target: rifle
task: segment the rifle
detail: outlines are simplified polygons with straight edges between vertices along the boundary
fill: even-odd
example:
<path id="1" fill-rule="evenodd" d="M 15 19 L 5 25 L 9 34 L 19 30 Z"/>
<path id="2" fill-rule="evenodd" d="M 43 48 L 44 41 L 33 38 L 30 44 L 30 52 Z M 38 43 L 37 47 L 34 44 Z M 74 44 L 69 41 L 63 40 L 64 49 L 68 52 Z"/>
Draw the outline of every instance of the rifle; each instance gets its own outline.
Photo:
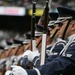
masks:
<path id="1" fill-rule="evenodd" d="M 45 60 L 46 52 L 46 46 L 47 34 L 47 29 L 49 17 L 48 16 L 49 12 L 49 8 L 48 3 L 52 4 L 51 3 L 51 0 L 50 2 L 47 0 L 46 0 L 46 4 L 44 12 L 44 18 L 45 16 L 44 21 L 44 25 L 42 38 L 42 45 L 41 54 L 40 59 L 41 57 L 40 61 L 40 65 L 41 65 L 45 64 Z"/>
<path id="2" fill-rule="evenodd" d="M 33 10 L 31 20 L 31 39 L 32 45 L 31 43 L 32 47 L 31 45 L 32 49 L 31 47 L 32 51 L 35 51 L 36 50 L 36 46 L 35 37 L 35 16 L 36 4 L 35 0 L 31 2 L 33 2 Z"/>
<path id="3" fill-rule="evenodd" d="M 35 0 L 32 1 L 33 5 L 33 9 L 32 7 L 33 10 L 31 20 L 31 51 L 35 51 L 36 50 L 36 46 L 35 33 L 35 16 L 36 8 L 36 4 Z M 30 68 L 32 68 L 32 62 L 30 65 Z"/>
<path id="4" fill-rule="evenodd" d="M 44 23 L 45 15 L 44 17 L 45 10 L 45 8 L 43 12 L 43 13 L 38 22 L 39 25 L 43 25 Z M 49 12 L 51 10 L 50 7 L 51 9 L 51 4 L 52 0 L 46 0 L 50 3 L 48 3 L 49 8 Z M 49 15 L 48 18 L 50 19 Z"/>

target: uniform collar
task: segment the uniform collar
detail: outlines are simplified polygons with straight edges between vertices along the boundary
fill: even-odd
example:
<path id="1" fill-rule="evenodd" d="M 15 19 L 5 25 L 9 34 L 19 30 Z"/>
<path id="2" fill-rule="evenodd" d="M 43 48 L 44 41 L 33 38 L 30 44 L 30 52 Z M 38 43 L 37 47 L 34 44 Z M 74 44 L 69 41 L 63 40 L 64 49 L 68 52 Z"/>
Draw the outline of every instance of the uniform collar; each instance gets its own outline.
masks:
<path id="1" fill-rule="evenodd" d="M 56 42 L 57 41 L 58 42 L 62 40 L 61 38 L 57 38 Z"/>
<path id="2" fill-rule="evenodd" d="M 70 36 L 69 35 L 68 40 L 69 40 L 73 39 L 71 38 L 75 39 L 75 34 L 74 34 Z"/>

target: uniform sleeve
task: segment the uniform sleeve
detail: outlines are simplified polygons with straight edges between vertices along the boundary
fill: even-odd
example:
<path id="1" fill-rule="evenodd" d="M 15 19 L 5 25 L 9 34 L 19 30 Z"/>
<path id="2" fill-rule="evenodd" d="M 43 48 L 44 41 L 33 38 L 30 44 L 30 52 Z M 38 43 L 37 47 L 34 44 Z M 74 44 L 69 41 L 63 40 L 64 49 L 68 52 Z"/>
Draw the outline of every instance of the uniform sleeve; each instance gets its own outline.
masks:
<path id="1" fill-rule="evenodd" d="M 30 68 L 29 63 L 30 63 L 28 59 L 29 58 L 21 58 L 19 61 L 19 63 L 22 67 L 27 69 Z"/>
<path id="2" fill-rule="evenodd" d="M 67 43 L 61 41 L 59 42 L 55 45 L 55 46 L 52 51 L 52 54 L 46 59 L 46 63 L 50 62 L 56 58 L 56 56 L 57 58 L 59 54 L 66 44 Z"/>
<path id="3" fill-rule="evenodd" d="M 36 56 L 33 60 L 32 62 L 34 66 L 35 67 L 39 67 L 40 65 L 40 57 L 38 56 Z"/>
<path id="4" fill-rule="evenodd" d="M 41 75 L 58 75 L 58 74 L 62 74 L 66 72 L 66 73 L 69 73 L 70 72 L 72 73 L 72 69 L 75 70 L 75 43 L 72 43 L 71 45 L 70 44 L 66 52 L 65 52 L 65 55 L 62 54 L 62 55 L 54 59 L 53 61 L 46 63 L 45 65 L 40 66 L 39 68 L 37 68 Z M 35 75 L 38 75 L 38 73 L 35 70 L 29 70 L 30 72 L 28 75 L 32 75 L 33 74 L 34 75 L 35 74 Z M 35 74 L 35 72 L 37 73 Z M 74 68 L 74 69 L 73 68 Z M 28 71 L 27 71 L 28 72 Z M 72 74 L 71 75 L 72 75 Z"/>
<path id="5" fill-rule="evenodd" d="M 38 68 L 37 68 L 39 71 L 41 75 L 53 75 L 54 73 L 58 74 L 63 73 L 63 69 L 64 70 L 74 62 L 70 61 L 72 60 L 66 57 L 59 57 L 50 62 L 46 64 L 41 66 Z M 28 71 L 28 75 L 38 75 L 38 73 L 34 70 L 28 70 L 27 73 Z"/>
<path id="6" fill-rule="evenodd" d="M 45 74 L 52 75 L 56 73 L 59 74 L 63 73 L 63 72 L 66 68 L 72 64 L 72 62 L 69 58 L 65 57 L 59 57 L 50 62 L 38 68 L 41 74 L 42 75 L 47 75 Z"/>

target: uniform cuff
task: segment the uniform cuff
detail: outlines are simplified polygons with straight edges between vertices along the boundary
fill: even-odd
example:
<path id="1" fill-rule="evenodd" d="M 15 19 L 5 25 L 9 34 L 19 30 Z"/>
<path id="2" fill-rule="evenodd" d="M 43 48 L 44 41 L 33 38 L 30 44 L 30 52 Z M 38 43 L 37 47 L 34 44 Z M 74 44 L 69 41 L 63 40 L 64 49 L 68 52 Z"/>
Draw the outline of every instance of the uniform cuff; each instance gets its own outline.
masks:
<path id="1" fill-rule="evenodd" d="M 33 59 L 33 65 L 36 67 L 40 66 L 40 58 L 41 57 L 37 56 Z"/>

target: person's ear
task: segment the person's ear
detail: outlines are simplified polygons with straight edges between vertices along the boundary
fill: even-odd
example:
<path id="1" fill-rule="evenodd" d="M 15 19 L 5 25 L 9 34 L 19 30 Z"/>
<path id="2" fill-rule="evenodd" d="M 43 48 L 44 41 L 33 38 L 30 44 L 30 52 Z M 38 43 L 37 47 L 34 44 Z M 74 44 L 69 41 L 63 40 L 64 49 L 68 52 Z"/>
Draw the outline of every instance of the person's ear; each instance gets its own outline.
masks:
<path id="1" fill-rule="evenodd" d="M 72 24 L 72 29 L 70 30 L 75 30 L 75 23 Z"/>

